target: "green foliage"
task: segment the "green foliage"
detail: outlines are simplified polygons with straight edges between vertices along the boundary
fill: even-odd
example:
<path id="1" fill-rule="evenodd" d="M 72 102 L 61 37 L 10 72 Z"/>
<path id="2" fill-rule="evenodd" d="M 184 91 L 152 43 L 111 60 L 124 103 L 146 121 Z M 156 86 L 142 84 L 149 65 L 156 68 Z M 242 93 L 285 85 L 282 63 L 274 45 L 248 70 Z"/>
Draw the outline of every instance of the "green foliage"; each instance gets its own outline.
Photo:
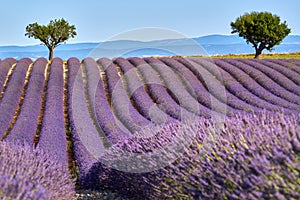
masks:
<path id="1" fill-rule="evenodd" d="M 58 19 L 53 20 L 52 19 L 48 25 L 41 25 L 36 22 L 28 25 L 26 28 L 26 32 L 25 36 L 29 38 L 39 39 L 42 43 L 44 45 L 49 49 L 49 60 L 53 59 L 52 58 L 54 49 L 62 43 L 66 42 L 68 39 L 73 38 L 77 35 L 75 26 L 74 25 L 70 25 L 64 18 L 57 20 Z"/>
<path id="2" fill-rule="evenodd" d="M 286 21 L 282 23 L 277 15 L 273 15 L 272 13 L 266 12 L 253 12 L 251 13 L 247 13 L 237 18 L 235 22 L 231 22 L 232 33 L 238 33 L 239 36 L 244 38 L 248 44 L 251 43 L 255 49 L 256 53 L 255 57 L 257 57 L 261 54 L 264 49 L 272 51 L 274 46 L 280 44 L 281 42 L 291 31 L 288 27 Z"/>

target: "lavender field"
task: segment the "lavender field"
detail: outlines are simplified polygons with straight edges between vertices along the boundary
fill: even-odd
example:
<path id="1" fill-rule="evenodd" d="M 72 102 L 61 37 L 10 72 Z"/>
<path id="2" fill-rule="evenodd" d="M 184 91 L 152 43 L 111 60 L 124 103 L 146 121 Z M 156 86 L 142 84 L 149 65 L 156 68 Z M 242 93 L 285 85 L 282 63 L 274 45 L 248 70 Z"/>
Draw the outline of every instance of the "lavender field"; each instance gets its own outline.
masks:
<path id="1" fill-rule="evenodd" d="M 86 58 L 81 61 L 75 57 L 65 61 L 57 57 L 50 62 L 42 57 L 34 61 L 27 58 L 19 60 L 8 58 L 0 61 L 0 197 L 15 199 L 85 199 L 79 196 L 77 191 L 109 191 L 113 194 L 97 198 L 142 199 L 300 199 L 300 59 L 242 59 L 163 57 L 156 58 L 152 57 L 140 58 L 132 58 L 98 59 Z"/>

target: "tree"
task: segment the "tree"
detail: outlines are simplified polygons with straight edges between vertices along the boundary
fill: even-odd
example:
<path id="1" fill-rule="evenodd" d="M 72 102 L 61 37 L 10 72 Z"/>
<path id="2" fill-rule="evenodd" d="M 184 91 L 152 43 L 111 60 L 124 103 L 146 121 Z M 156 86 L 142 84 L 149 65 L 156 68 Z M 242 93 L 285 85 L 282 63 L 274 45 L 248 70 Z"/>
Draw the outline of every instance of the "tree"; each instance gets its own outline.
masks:
<path id="1" fill-rule="evenodd" d="M 57 20 L 57 19 L 53 20 L 52 19 L 48 25 L 39 25 L 38 23 L 34 23 L 30 24 L 26 27 L 26 32 L 25 36 L 29 38 L 39 39 L 42 43 L 42 45 L 44 45 L 48 48 L 49 52 L 49 60 L 52 60 L 54 53 L 54 49 L 62 43 L 66 42 L 68 39 L 73 38 L 77 35 L 75 26 L 74 25 L 70 25 L 67 21 L 62 18 L 62 19 Z"/>
<path id="2" fill-rule="evenodd" d="M 251 43 L 255 49 L 256 53 L 255 54 L 255 58 L 259 58 L 259 57 L 264 49 L 272 51 L 274 46 L 280 44 L 281 42 L 291 31 L 288 27 L 285 20 L 282 24 L 278 16 L 268 12 L 253 12 L 251 13 L 247 13 L 237 18 L 235 22 L 231 22 L 232 33 L 238 33 L 239 37 L 246 39 L 247 44 Z"/>

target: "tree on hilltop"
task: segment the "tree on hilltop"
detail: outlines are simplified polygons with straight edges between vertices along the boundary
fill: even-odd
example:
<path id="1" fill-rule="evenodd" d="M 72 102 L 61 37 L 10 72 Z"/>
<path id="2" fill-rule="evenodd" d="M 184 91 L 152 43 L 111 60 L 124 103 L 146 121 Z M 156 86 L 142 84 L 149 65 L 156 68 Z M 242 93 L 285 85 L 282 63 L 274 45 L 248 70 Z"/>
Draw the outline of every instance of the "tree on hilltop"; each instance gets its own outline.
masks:
<path id="1" fill-rule="evenodd" d="M 62 43 L 66 42 L 68 39 L 73 38 L 77 35 L 75 26 L 74 25 L 70 25 L 64 18 L 57 20 L 58 19 L 53 20 L 52 19 L 48 25 L 39 25 L 36 21 L 36 23 L 29 24 L 26 28 L 26 32 L 25 36 L 29 38 L 39 39 L 42 43 L 42 45 L 44 45 L 48 48 L 49 52 L 49 60 L 52 60 L 54 53 L 54 49 Z"/>
<path id="2" fill-rule="evenodd" d="M 251 43 L 255 49 L 256 53 L 255 54 L 255 58 L 259 58 L 259 57 L 264 49 L 271 51 L 275 45 L 279 45 L 282 41 L 291 31 L 288 27 L 286 21 L 282 23 L 277 15 L 273 15 L 272 13 L 266 12 L 254 12 L 250 13 L 247 13 L 237 18 L 235 22 L 231 22 L 232 33 L 238 33 L 239 37 L 246 39 L 247 44 Z"/>

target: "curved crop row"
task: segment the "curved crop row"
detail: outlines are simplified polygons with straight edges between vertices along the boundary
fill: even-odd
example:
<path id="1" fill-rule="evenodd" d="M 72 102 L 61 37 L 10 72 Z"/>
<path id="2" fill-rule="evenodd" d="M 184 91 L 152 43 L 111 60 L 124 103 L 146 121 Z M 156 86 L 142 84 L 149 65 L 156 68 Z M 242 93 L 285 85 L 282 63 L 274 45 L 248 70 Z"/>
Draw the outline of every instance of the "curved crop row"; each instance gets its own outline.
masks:
<path id="1" fill-rule="evenodd" d="M 124 87 L 115 65 L 114 66 L 113 62 L 102 59 L 98 60 L 98 62 L 102 67 L 107 76 L 107 80 L 108 90 L 110 96 L 112 107 L 116 115 L 123 124 L 133 133 L 141 130 L 145 127 L 151 125 L 151 121 L 150 121 L 142 115 L 135 109 L 131 103 L 126 91 Z"/>
<path id="2" fill-rule="evenodd" d="M 0 104 L 0 138 L 2 138 L 9 127 L 11 122 L 18 107 L 23 90 L 25 80 L 27 71 L 29 67 L 30 62 L 26 59 L 21 59 L 23 60 L 18 61 L 17 65 L 8 83 L 7 88 L 3 96 L 3 98 Z"/>
<path id="3" fill-rule="evenodd" d="M 255 68 L 253 62 L 249 60 L 235 60 L 238 62 L 242 62 L 246 64 L 247 65 L 237 65 L 237 66 L 248 74 L 254 79 L 261 85 L 274 94 L 291 102 L 300 105 L 300 101 L 299 96 L 291 92 L 290 92 L 284 88 L 275 81 L 270 78 L 259 70 Z M 255 65 L 265 68 L 264 65 L 258 64 L 260 63 L 255 63 Z"/>
<path id="4" fill-rule="evenodd" d="M 86 99 L 84 85 L 82 75 L 82 71 L 79 60 L 76 58 L 70 58 L 68 61 L 69 76 L 68 77 L 68 106 L 69 121 L 71 129 L 71 135 L 73 146 L 73 151 L 75 160 L 79 170 L 78 178 L 79 184 L 83 187 L 88 185 L 87 177 L 93 165 L 96 161 L 95 155 L 104 151 L 104 146 L 97 130 L 93 123 L 86 103 Z"/>
<path id="5" fill-rule="evenodd" d="M 296 71 L 296 72 L 300 73 L 300 64 L 299 59 L 289 59 L 287 60 L 288 62 L 286 63 L 292 63 L 293 65 L 292 70 Z"/>
<path id="6" fill-rule="evenodd" d="M 207 89 L 203 84 L 196 76 L 196 75 L 181 63 L 178 61 L 174 59 L 170 58 L 160 58 L 160 60 L 170 67 L 177 72 L 175 73 L 180 76 L 188 92 L 200 103 L 208 108 L 222 113 L 227 112 L 229 115 L 233 113 L 236 109 L 233 108 L 220 101 L 220 100 L 214 97 Z"/>
<path id="7" fill-rule="evenodd" d="M 211 115 L 215 114 L 213 110 L 209 109 L 201 104 L 199 104 L 197 100 L 190 95 L 187 91 L 179 77 L 177 73 L 162 62 L 160 60 L 153 58 L 145 58 L 145 61 L 149 63 L 158 73 L 162 79 L 169 91 L 174 95 L 178 102 L 180 106 L 181 106 L 191 112 L 199 116 L 211 117 Z"/>
<path id="8" fill-rule="evenodd" d="M 138 111 L 145 117 L 152 122 L 156 124 L 161 124 L 170 122 L 175 119 L 173 119 L 157 107 L 157 106 L 146 91 L 143 83 L 140 79 L 137 73 L 136 68 L 126 59 L 122 58 L 118 58 L 114 60 L 114 63 L 118 65 L 122 71 L 124 75 L 124 79 L 126 80 L 130 96 L 133 100 Z"/>
<path id="9" fill-rule="evenodd" d="M 275 70 L 276 66 L 271 65 L 264 60 L 256 61 L 254 60 L 256 59 L 248 59 L 246 63 L 250 65 L 254 68 L 257 69 L 268 76 L 271 79 L 279 85 L 296 96 L 296 95 L 300 95 L 300 87 L 291 80 L 285 76 L 281 73 Z"/>
<path id="10" fill-rule="evenodd" d="M 86 58 L 83 62 L 84 67 L 85 66 L 87 74 L 87 78 L 89 98 L 91 99 L 91 104 L 93 112 L 95 116 L 96 120 L 104 134 L 110 143 L 114 144 L 121 140 L 129 137 L 131 135 L 127 130 L 126 132 L 121 129 L 115 119 L 116 119 L 110 107 L 106 98 L 105 90 L 100 76 L 100 72 L 97 64 L 94 59 L 90 58 Z"/>
<path id="11" fill-rule="evenodd" d="M 156 71 L 144 60 L 140 58 L 131 58 L 127 59 L 137 68 L 138 73 L 140 73 L 143 79 L 144 84 L 145 84 L 150 95 L 154 100 L 160 109 L 161 109 L 172 117 L 178 120 L 182 120 L 187 117 L 191 117 L 194 115 L 188 111 L 184 108 L 177 104 L 177 103 L 170 95 L 165 88 L 165 86 L 161 81 Z"/>
<path id="12" fill-rule="evenodd" d="M 300 70 L 297 74 L 297 71 L 293 70 L 295 68 L 294 64 L 284 61 L 286 60 L 276 59 L 264 59 L 264 63 L 267 65 L 283 74 L 296 84 L 299 86 L 300 86 L 300 78 L 299 76 Z"/>
<path id="13" fill-rule="evenodd" d="M 224 88 L 222 77 L 221 76 L 220 80 L 215 77 L 217 76 L 212 75 L 209 71 L 199 64 L 190 59 L 186 59 L 180 58 L 177 60 L 187 67 L 199 78 L 204 77 L 203 79 L 205 79 L 205 83 L 207 86 L 210 93 L 222 102 L 227 104 L 232 107 L 239 110 L 246 111 L 257 111 L 260 109 L 259 108 L 250 104 L 249 104 L 242 100 L 237 97 L 228 90 L 227 90 L 225 86 L 225 90 L 224 92 L 222 88 Z"/>
<path id="14" fill-rule="evenodd" d="M 56 160 L 62 163 L 62 165 L 67 166 L 68 160 L 67 152 L 66 129 L 65 131 L 64 114 L 63 89 L 64 88 L 63 67 L 63 61 L 58 58 L 54 58 L 50 66 L 50 72 L 49 79 L 47 87 L 46 99 L 44 116 L 43 117 L 41 130 L 37 147 L 48 153 Z"/>
<path id="15" fill-rule="evenodd" d="M 14 65 L 16 62 L 16 60 L 12 58 L 8 58 L 6 59 L 1 61 L 0 66 L 0 92 L 2 92 L 4 87 L 5 81 L 7 77 L 9 71 L 13 64 Z"/>
<path id="16" fill-rule="evenodd" d="M 44 84 L 45 76 L 44 76 L 47 63 L 46 59 L 42 58 L 36 60 L 33 66 L 25 96 L 21 109 L 20 113 L 15 124 L 14 124 L 13 128 L 5 140 L 12 141 L 19 141 L 23 142 L 24 141 L 31 145 L 33 145 L 35 135 L 38 124 L 38 120 L 42 103 L 42 97 L 44 88 Z"/>
<path id="17" fill-rule="evenodd" d="M 271 103 L 272 104 L 277 105 L 281 107 L 291 109 L 295 109 L 296 111 L 300 107 L 294 104 L 293 104 L 288 101 L 277 96 L 270 92 L 260 85 L 247 74 L 243 71 L 236 67 L 236 65 L 243 65 L 243 63 L 236 63 L 235 60 L 227 59 L 216 59 L 215 62 L 216 64 L 227 72 L 235 78 L 237 82 L 238 82 L 255 95 L 262 99 Z M 277 110 L 281 108 L 277 107 L 279 108 L 273 106 L 274 109 Z"/>
<path id="18" fill-rule="evenodd" d="M 236 96 L 244 101 L 249 104 L 260 108 L 270 110 L 277 111 L 281 110 L 281 107 L 276 106 L 264 100 L 253 94 L 237 81 L 227 72 L 222 69 L 223 68 L 218 68 L 218 72 L 219 71 L 224 82 L 225 87 L 232 93 Z M 200 64 L 208 70 L 215 75 L 217 74 L 209 68 L 210 63 L 205 61 L 202 59 L 193 59 Z"/>

